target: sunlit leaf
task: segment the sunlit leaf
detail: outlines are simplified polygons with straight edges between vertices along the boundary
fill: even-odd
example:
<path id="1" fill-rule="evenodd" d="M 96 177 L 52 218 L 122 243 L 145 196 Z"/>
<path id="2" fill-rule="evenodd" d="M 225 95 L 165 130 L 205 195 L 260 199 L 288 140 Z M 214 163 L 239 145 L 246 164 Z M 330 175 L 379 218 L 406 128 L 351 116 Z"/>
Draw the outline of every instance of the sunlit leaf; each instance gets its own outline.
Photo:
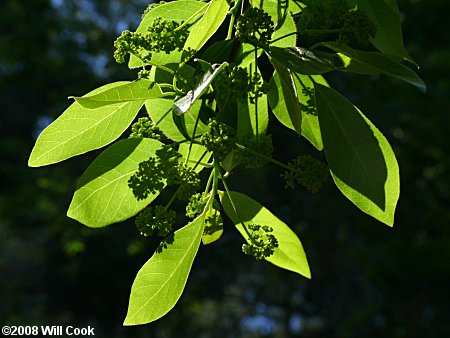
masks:
<path id="1" fill-rule="evenodd" d="M 188 159 L 187 166 L 194 168 L 195 171 L 198 172 L 202 171 L 204 168 L 204 166 L 197 162 L 207 163 L 212 155 L 212 153 L 207 151 L 205 147 L 199 144 L 187 142 L 180 144 L 178 151 L 182 156 L 181 161 L 185 161 L 187 157 Z"/>
<path id="2" fill-rule="evenodd" d="M 94 95 L 79 97 L 71 97 L 84 107 L 93 109 L 107 105 L 124 103 L 129 102 L 140 102 L 141 106 L 146 100 L 162 97 L 163 94 L 158 84 L 155 83 L 148 80 L 141 79 L 136 81 L 120 85 L 106 90 Z"/>
<path id="3" fill-rule="evenodd" d="M 203 232 L 205 215 L 202 214 L 188 225 L 176 231 L 173 237 L 165 248 L 157 251 L 153 255 L 142 267 L 137 274 L 131 290 L 127 315 L 124 322 L 124 326 L 145 324 L 157 320 L 163 316 L 173 308 L 180 297 L 183 291 L 195 257 L 197 253 Z"/>
<path id="4" fill-rule="evenodd" d="M 378 129 L 351 103 L 336 91 L 320 84 L 315 84 L 315 91 L 319 120 L 326 157 L 333 178 L 337 186 L 345 196 L 364 212 L 390 226 L 394 224 L 394 214 L 400 190 L 398 165 L 393 151 L 388 142 Z"/>
<path id="5" fill-rule="evenodd" d="M 182 141 L 193 136 L 195 131 L 195 136 L 201 135 L 206 130 L 206 126 L 198 117 L 202 103 L 198 100 L 194 103 L 186 113 L 180 116 L 173 112 L 173 98 L 162 98 L 160 99 L 154 99 L 146 101 L 145 106 L 150 117 L 160 130 L 170 139 L 176 141 Z"/>
<path id="6" fill-rule="evenodd" d="M 293 78 L 299 101 L 302 114 L 301 135 L 304 137 L 319 150 L 323 150 L 323 145 L 317 113 L 314 95 L 314 85 L 311 78 L 316 82 L 324 85 L 328 85 L 325 79 L 319 75 L 314 75 L 310 76 L 294 73 Z M 268 95 L 269 103 L 276 118 L 285 126 L 295 131 L 295 128 L 290 118 L 282 90 L 282 86 L 280 77 L 277 72 L 275 72 L 271 81 Z"/>
<path id="7" fill-rule="evenodd" d="M 273 228 L 273 234 L 278 241 L 279 246 L 275 249 L 273 254 L 265 260 L 277 266 L 300 274 L 311 279 L 310 271 L 306 256 L 301 243 L 296 234 L 283 222 L 273 215 L 270 211 L 254 200 L 243 194 L 236 192 L 230 192 L 230 196 L 226 193 L 221 193 L 221 199 L 222 205 L 227 215 L 233 222 L 243 237 L 249 242 L 249 238 L 247 233 L 243 227 L 242 222 L 246 224 L 254 223 L 260 225 L 267 225 Z"/>
<path id="8" fill-rule="evenodd" d="M 143 103 L 142 101 L 131 101 L 101 107 L 93 109 L 86 108 L 75 102 L 60 116 L 40 134 L 30 156 L 28 164 L 31 167 L 35 167 L 47 165 L 59 162 L 67 159 L 102 147 L 117 139 L 126 129 L 131 123 L 136 116 Z M 128 83 L 129 82 L 116 82 L 101 87 L 87 94 L 85 97 L 94 96 L 100 93 Z"/>
<path id="9" fill-rule="evenodd" d="M 192 29 L 185 43 L 184 48 L 185 51 L 184 56 L 188 55 L 189 51 L 199 51 L 201 48 L 211 37 L 217 30 L 225 19 L 228 12 L 229 7 L 229 3 L 225 0 L 211 0 L 207 5 L 206 10 L 201 18 L 195 25 Z M 185 62 L 188 58 L 186 56 Z"/>
<path id="10" fill-rule="evenodd" d="M 282 111 L 288 115 L 284 116 L 282 120 L 288 120 L 288 122 L 298 134 L 301 134 L 302 126 L 302 114 L 299 99 L 292 74 L 292 72 L 276 59 L 269 59 L 278 75 L 279 84 L 278 91 L 269 93 L 269 99 L 273 107 L 277 105 L 280 100 L 284 101 L 284 106 L 286 109 Z M 280 95 L 277 101 L 273 96 L 279 93 Z M 272 87 L 278 84 L 272 81 Z"/>
<path id="11" fill-rule="evenodd" d="M 152 139 L 126 139 L 117 142 L 100 154 L 91 164 L 79 180 L 76 191 L 71 202 L 67 215 L 72 218 L 90 227 L 103 227 L 107 225 L 125 220 L 135 215 L 157 197 L 158 193 L 151 194 L 146 198 L 139 201 L 128 184 L 128 180 L 138 169 L 139 163 L 148 160 L 150 156 L 155 155 L 156 151 L 162 147 L 162 143 Z"/>
<path id="12" fill-rule="evenodd" d="M 165 20 L 175 21 L 179 23 L 189 20 L 191 25 L 195 23 L 206 10 L 207 4 L 201 1 L 181 0 L 163 3 L 149 11 L 143 19 L 136 31 L 140 33 L 145 34 L 155 18 L 160 17 Z M 172 65 L 176 68 L 181 59 L 182 51 L 175 50 L 169 53 L 164 52 L 152 53 L 151 64 L 162 65 Z M 142 67 L 145 63 L 135 56 L 130 55 L 129 68 L 133 68 Z"/>

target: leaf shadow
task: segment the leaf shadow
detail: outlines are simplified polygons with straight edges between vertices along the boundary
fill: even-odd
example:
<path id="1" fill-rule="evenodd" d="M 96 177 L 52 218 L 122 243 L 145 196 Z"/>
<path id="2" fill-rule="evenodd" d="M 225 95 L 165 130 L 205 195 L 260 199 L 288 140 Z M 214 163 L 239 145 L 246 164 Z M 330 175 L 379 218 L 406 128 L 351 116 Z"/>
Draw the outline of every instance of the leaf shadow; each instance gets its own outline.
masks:
<path id="1" fill-rule="evenodd" d="M 108 172 L 113 170 L 129 157 L 134 151 L 142 141 L 142 139 L 132 138 L 130 139 L 120 140 L 108 148 L 97 157 L 91 164 L 86 171 L 82 176 L 77 183 L 77 190 L 86 185 L 90 182 L 100 177 L 104 174 Z M 99 162 L 103 165 L 98 165 Z"/>

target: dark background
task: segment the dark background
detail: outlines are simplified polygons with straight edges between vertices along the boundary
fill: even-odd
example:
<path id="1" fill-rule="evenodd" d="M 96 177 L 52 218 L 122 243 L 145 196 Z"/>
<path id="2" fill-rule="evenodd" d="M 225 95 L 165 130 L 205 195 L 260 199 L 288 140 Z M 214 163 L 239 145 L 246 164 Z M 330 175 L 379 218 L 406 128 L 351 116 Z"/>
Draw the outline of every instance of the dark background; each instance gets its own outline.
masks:
<path id="1" fill-rule="evenodd" d="M 256 176 L 245 171 L 231 181 L 232 187 L 255 197 L 287 223 L 299 234 L 308 256 L 313 276 L 311 281 L 243 255 L 240 249 L 242 240 L 230 223 L 225 223 L 225 236 L 215 244 L 200 249 L 181 300 L 167 316 L 153 324 L 131 328 L 122 327 L 130 288 L 137 270 L 151 255 L 151 245 L 138 235 L 132 223 L 117 224 L 100 230 L 88 229 L 65 216 L 77 179 L 99 152 L 90 153 L 53 166 L 33 169 L 27 167 L 27 159 L 39 131 L 67 107 L 69 95 L 80 95 L 111 81 L 133 79 L 135 75 L 114 62 L 112 42 L 123 29 L 137 26 L 147 1 L 113 0 L 0 0 L 0 325 L 53 325 L 94 326 L 97 337 L 358 337 L 450 337 L 450 193 L 449 184 L 450 39 L 448 20 L 449 0 L 399 0 L 406 46 L 421 67 L 418 71 L 428 85 L 428 92 L 425 96 L 411 86 L 384 77 L 340 76 L 331 79 L 335 86 L 363 110 L 389 139 L 397 156 L 401 172 L 401 194 L 394 228 L 390 228 L 361 213 L 337 191 L 330 180 L 318 194 L 284 189 L 277 168 L 267 167 Z M 279 151 L 275 156 L 283 160 L 313 150 L 307 143 L 281 128 L 273 120 L 271 131 Z"/>

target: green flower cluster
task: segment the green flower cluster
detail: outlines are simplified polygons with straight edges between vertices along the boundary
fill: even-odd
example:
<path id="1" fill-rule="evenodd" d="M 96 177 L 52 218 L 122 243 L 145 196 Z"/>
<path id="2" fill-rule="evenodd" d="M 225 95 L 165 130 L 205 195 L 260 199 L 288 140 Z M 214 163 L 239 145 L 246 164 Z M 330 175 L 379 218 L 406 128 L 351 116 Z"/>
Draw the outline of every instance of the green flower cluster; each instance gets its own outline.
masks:
<path id="1" fill-rule="evenodd" d="M 285 172 L 281 175 L 285 180 L 286 187 L 294 188 L 296 183 L 300 184 L 312 192 L 317 192 L 329 175 L 327 165 L 321 161 L 309 155 L 301 155 L 287 164 L 292 169 Z"/>
<path id="2" fill-rule="evenodd" d="M 274 23 L 271 18 L 270 15 L 261 9 L 253 7 L 249 7 L 239 18 L 236 23 L 236 37 L 243 43 L 248 43 L 260 47 L 264 49 L 268 48 L 272 35 L 274 32 Z"/>
<path id="3" fill-rule="evenodd" d="M 268 92 L 268 83 L 264 82 L 260 74 L 255 72 L 252 76 L 249 76 L 247 69 L 229 64 L 216 78 L 214 81 L 214 85 L 218 92 L 227 97 L 235 98 L 238 100 L 245 101 L 248 97 L 251 103 L 255 103 L 255 100 Z"/>
<path id="4" fill-rule="evenodd" d="M 350 30 L 355 36 L 358 41 L 363 44 L 368 44 L 370 38 L 375 37 L 377 30 L 376 26 L 374 24 L 368 17 L 365 13 L 360 10 L 355 10 L 347 13 L 345 17 L 344 29 Z"/>
<path id="5" fill-rule="evenodd" d="M 175 211 L 166 208 L 158 205 L 153 207 L 148 207 L 141 211 L 137 216 L 135 220 L 135 224 L 137 229 L 141 235 L 147 237 L 151 236 L 156 233 L 159 237 L 166 237 L 172 232 L 172 228 L 175 221 L 176 215 Z"/>
<path id="6" fill-rule="evenodd" d="M 143 117 L 138 119 L 138 121 L 133 124 L 131 128 L 131 133 L 129 137 L 130 138 L 145 138 L 160 139 L 159 128 L 155 126 L 153 122 L 150 118 L 146 117 Z"/>
<path id="7" fill-rule="evenodd" d="M 149 12 L 163 4 L 167 2 L 165 1 L 159 1 L 159 3 L 151 2 L 148 6 L 144 11 L 141 18 L 143 19 Z"/>
<path id="8" fill-rule="evenodd" d="M 128 182 L 129 186 L 138 200 L 146 199 L 149 195 L 161 191 L 167 183 L 168 186 L 179 185 L 177 197 L 182 200 L 188 199 L 191 195 L 198 191 L 200 187 L 200 179 L 198 174 L 192 168 L 188 167 L 184 164 L 179 162 L 181 155 L 175 150 L 169 146 L 165 146 L 156 152 L 156 156 L 152 157 L 148 160 L 140 163 L 138 169 L 135 174 L 131 176 Z"/>
<path id="9" fill-rule="evenodd" d="M 368 43 L 369 38 L 375 36 L 376 32 L 376 27 L 370 20 L 365 13 L 360 10 L 352 10 L 346 0 L 324 0 L 320 1 L 314 0 L 304 0 L 306 6 L 298 16 L 297 25 L 298 30 L 303 40 L 303 43 L 310 44 L 316 43 L 320 39 L 323 34 L 330 34 L 323 31 L 334 30 L 339 34 L 339 40 L 349 40 L 352 35 L 356 37 L 357 41 L 364 44 Z"/>
<path id="10" fill-rule="evenodd" d="M 245 254 L 252 256 L 259 260 L 266 258 L 270 256 L 274 253 L 274 249 L 279 246 L 276 237 L 272 234 L 273 228 L 269 226 L 265 225 L 252 224 L 248 224 L 247 227 L 252 236 L 249 243 L 243 244 L 242 249 Z"/>
<path id="11" fill-rule="evenodd" d="M 231 127 L 214 119 L 210 119 L 208 125 L 208 130 L 202 135 L 200 139 L 200 143 L 207 148 L 208 151 L 212 152 L 214 156 L 218 161 L 222 161 L 235 146 L 236 141 L 235 130 Z"/>
<path id="12" fill-rule="evenodd" d="M 216 76 L 214 82 L 214 86 L 218 92 L 222 94 L 227 97 L 235 98 L 238 100 L 245 101 L 250 90 L 249 80 L 250 81 L 248 73 L 246 69 L 241 67 L 237 67 L 233 65 L 229 65 Z"/>
<path id="13" fill-rule="evenodd" d="M 146 62 L 150 60 L 153 52 L 157 53 L 163 51 L 168 54 L 175 49 L 182 50 L 183 47 L 189 33 L 186 27 L 179 29 L 180 24 L 174 21 L 166 20 L 156 17 L 148 28 L 145 34 L 138 32 L 132 32 L 128 30 L 123 31 L 120 37 L 118 37 L 114 43 L 116 50 L 114 53 L 114 57 L 118 63 L 124 63 L 126 54 L 134 55 Z"/>
<path id="14" fill-rule="evenodd" d="M 250 169 L 255 169 L 263 166 L 269 162 L 268 158 L 272 158 L 273 153 L 274 149 L 271 135 L 259 135 L 258 138 L 252 135 L 241 139 L 239 143 L 247 148 L 253 150 L 254 152 L 247 150 L 239 148 L 236 152 L 237 159 L 245 168 Z M 254 153 L 255 152 L 265 156 L 260 156 Z"/>
<path id="15" fill-rule="evenodd" d="M 192 195 L 186 207 L 186 216 L 190 218 L 195 218 L 195 217 L 203 212 L 207 202 L 207 194 L 203 193 L 198 193 L 193 195 Z"/>
<path id="16" fill-rule="evenodd" d="M 207 193 L 198 193 L 194 194 L 190 197 L 189 202 L 186 207 L 186 216 L 190 218 L 195 218 L 195 217 L 203 212 L 205 208 L 208 201 L 209 197 Z M 213 203 L 212 204 L 213 209 L 217 210 L 221 209 L 218 201 L 214 199 Z"/>
<path id="17" fill-rule="evenodd" d="M 170 185 L 179 185 L 179 188 L 177 192 L 177 198 L 182 201 L 187 200 L 201 188 L 201 181 L 199 175 L 190 167 L 183 163 L 181 163 L 170 173 L 172 174 L 168 177 L 167 184 Z"/>

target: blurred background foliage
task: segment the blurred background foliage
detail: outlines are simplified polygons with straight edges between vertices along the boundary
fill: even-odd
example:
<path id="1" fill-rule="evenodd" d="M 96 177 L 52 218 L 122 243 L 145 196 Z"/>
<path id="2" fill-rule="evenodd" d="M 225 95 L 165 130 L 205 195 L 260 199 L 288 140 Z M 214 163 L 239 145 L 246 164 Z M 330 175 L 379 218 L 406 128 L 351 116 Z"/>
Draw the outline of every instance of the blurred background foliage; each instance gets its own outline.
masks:
<path id="1" fill-rule="evenodd" d="M 450 38 L 447 18 L 450 7 L 449 0 L 399 0 L 406 47 L 421 67 L 418 71 L 428 85 L 428 93 L 424 96 L 414 88 L 386 77 L 346 75 L 330 76 L 330 81 L 369 116 L 390 141 L 397 155 L 401 170 L 401 194 L 394 229 L 389 228 L 361 213 L 336 190 L 331 181 L 317 195 L 300 190 L 285 190 L 277 168 L 267 167 L 255 175 L 243 170 L 232 179 L 231 186 L 257 198 L 294 229 L 299 234 L 308 255 L 313 277 L 311 281 L 243 255 L 240 249 L 242 240 L 230 224 L 226 224 L 224 237 L 214 245 L 201 248 L 182 298 L 174 310 L 156 323 L 140 327 L 122 328 L 132 281 L 139 267 L 150 257 L 155 244 L 139 236 L 131 221 L 98 230 L 88 229 L 65 216 L 77 179 L 99 152 L 94 152 L 54 166 L 35 169 L 27 168 L 27 159 L 39 131 L 60 114 L 70 103 L 66 98 L 70 95 L 81 95 L 105 83 L 134 78 L 134 73 L 114 63 L 112 42 L 123 29 L 136 27 L 147 4 L 145 0 L 1 0 L 0 5 L 0 176 L 0 325 L 53 325 L 94 326 L 97 337 L 369 337 L 413 338 L 450 336 L 450 273 L 450 190 L 449 186 Z M 315 153 L 313 148 L 273 121 L 270 131 L 279 150 L 275 157 L 285 161 L 305 152 Z"/>

